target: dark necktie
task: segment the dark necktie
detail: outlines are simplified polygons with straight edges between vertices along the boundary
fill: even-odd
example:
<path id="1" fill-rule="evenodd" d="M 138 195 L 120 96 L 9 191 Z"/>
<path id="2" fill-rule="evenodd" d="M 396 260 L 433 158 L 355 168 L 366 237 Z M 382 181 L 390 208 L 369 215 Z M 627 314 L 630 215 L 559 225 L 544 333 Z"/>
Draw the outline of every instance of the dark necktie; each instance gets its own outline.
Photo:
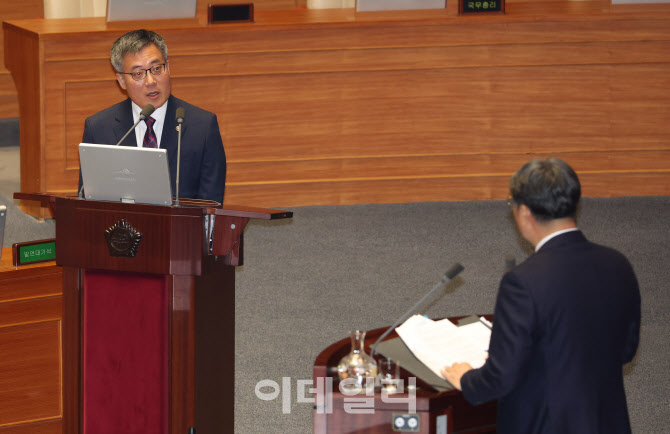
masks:
<path id="1" fill-rule="evenodd" d="M 153 117 L 147 117 L 145 121 L 147 128 L 143 141 L 143 147 L 156 148 L 158 147 L 158 142 L 157 137 L 154 131 L 153 126 L 156 121 Z"/>

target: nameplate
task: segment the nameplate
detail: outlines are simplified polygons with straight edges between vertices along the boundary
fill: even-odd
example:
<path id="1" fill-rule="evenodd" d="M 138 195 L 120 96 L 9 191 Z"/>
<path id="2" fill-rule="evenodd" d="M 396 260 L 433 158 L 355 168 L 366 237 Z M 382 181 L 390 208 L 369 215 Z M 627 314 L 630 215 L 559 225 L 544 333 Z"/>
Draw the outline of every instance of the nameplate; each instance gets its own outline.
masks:
<path id="1" fill-rule="evenodd" d="M 254 7 L 252 2 L 247 4 L 236 4 L 214 5 L 210 4 L 208 8 L 208 23 L 211 24 L 227 23 L 246 22 L 254 22 Z"/>
<path id="2" fill-rule="evenodd" d="M 43 240 L 39 240 L 12 244 L 13 262 L 13 266 L 19 266 L 42 262 L 54 261 L 56 257 L 56 239 L 47 239 Z"/>
<path id="3" fill-rule="evenodd" d="M 459 0 L 459 15 L 488 14 L 505 14 L 505 0 Z"/>

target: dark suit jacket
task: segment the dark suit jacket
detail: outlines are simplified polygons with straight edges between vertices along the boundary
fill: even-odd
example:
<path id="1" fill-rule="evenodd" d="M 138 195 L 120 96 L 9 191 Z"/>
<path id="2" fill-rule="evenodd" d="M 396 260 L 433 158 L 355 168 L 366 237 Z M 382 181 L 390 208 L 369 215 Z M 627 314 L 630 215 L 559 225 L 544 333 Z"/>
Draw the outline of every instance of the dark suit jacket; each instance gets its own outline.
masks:
<path id="1" fill-rule="evenodd" d="M 185 110 L 185 119 L 182 125 L 180 176 L 180 198 L 205 199 L 223 203 L 226 173 L 226 159 L 216 115 L 185 102 L 171 95 L 168 100 L 160 147 L 167 150 L 173 196 L 176 194 L 176 180 L 178 133 L 176 129 L 176 109 L 182 106 Z M 116 144 L 133 125 L 133 119 L 130 99 L 127 99 L 86 119 L 82 142 L 97 144 Z M 135 133 L 131 132 L 121 144 L 123 146 L 137 146 Z M 82 184 L 80 176 L 80 189 Z"/>
<path id="2" fill-rule="evenodd" d="M 464 396 L 472 405 L 498 399 L 498 432 L 513 434 L 535 433 L 578 434 L 605 434 L 630 433 L 630 428 L 623 382 L 622 365 L 632 360 L 638 345 L 640 322 L 640 297 L 638 285 L 633 269 L 625 257 L 615 250 L 591 243 L 578 231 L 562 234 L 552 239 L 524 262 L 503 277 L 497 298 L 488 360 L 482 368 L 470 371 L 463 376 L 461 383 Z"/>

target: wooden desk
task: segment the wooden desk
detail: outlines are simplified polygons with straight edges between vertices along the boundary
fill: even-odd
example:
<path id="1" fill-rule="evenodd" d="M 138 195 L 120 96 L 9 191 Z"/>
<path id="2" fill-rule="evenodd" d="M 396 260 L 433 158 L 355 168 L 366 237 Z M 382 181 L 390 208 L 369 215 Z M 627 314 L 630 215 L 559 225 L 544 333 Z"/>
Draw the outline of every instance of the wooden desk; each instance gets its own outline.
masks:
<path id="1" fill-rule="evenodd" d="M 10 432 L 14 434 L 62 434 L 61 419 L 62 414 L 61 399 L 61 354 L 60 350 L 62 309 L 62 270 L 53 262 L 17 267 L 12 266 L 12 248 L 4 248 L 0 263 L 0 355 L 0 432 Z"/>
<path id="2" fill-rule="evenodd" d="M 374 410 L 373 414 L 357 414 L 347 410 L 347 405 L 351 405 L 351 398 L 339 392 L 337 366 L 341 358 L 348 354 L 351 348 L 351 338 L 345 338 L 331 345 L 320 353 L 315 360 L 313 373 L 314 383 L 317 394 L 321 393 L 321 402 L 327 402 L 323 394 L 328 380 L 332 386 L 332 405 L 329 410 L 324 410 L 317 399 L 314 416 L 314 434 L 342 434 L 346 433 L 391 434 L 395 431 L 392 426 L 394 415 L 408 414 L 408 404 L 404 402 L 386 402 L 379 391 L 375 392 L 373 398 Z M 443 416 L 442 425 L 447 434 L 456 433 L 495 433 L 497 404 L 493 402 L 479 406 L 473 406 L 464 400 L 461 393 L 456 390 L 437 392 L 417 378 L 416 411 L 420 423 L 416 432 L 424 434 L 440 434 L 445 432 L 437 429 L 438 419 Z M 387 329 L 379 328 L 366 333 L 365 346 L 366 352 L 370 355 L 370 347 Z M 396 398 L 407 399 L 408 393 L 390 396 Z M 365 399 L 370 397 L 362 393 L 352 398 Z M 401 376 L 406 378 L 412 375 L 402 369 Z M 387 339 L 397 338 L 397 334 L 393 331 Z M 358 404 L 355 408 L 369 408 L 369 406 Z M 325 385 L 319 389 L 320 382 Z"/>
<path id="3" fill-rule="evenodd" d="M 483 17 L 457 17 L 452 10 L 357 15 L 353 10 L 258 11 L 255 23 L 207 26 L 199 22 L 151 22 L 151 27 L 161 33 L 168 43 L 174 94 L 217 114 L 229 162 L 225 203 L 266 207 L 452 200 L 505 199 L 508 178 L 522 163 L 535 156 L 554 155 L 569 161 L 581 176 L 585 196 L 670 195 L 670 46 L 670 8 L 668 4 L 611 6 L 606 2 L 561 2 L 507 3 L 507 14 Z M 74 192 L 78 180 L 78 146 L 86 117 L 124 98 L 107 57 L 113 40 L 139 23 L 106 25 L 103 19 L 95 19 L 19 20 L 4 22 L 7 68 L 12 72 L 21 102 L 21 191 Z M 21 205 L 34 214 L 47 214 L 32 204 Z"/>

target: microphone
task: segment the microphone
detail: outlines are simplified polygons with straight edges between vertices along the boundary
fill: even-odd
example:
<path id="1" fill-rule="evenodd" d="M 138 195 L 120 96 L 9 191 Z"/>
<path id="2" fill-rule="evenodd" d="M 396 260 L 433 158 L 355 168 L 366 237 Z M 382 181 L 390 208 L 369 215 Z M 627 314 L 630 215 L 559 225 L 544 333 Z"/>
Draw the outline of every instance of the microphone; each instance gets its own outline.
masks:
<path id="1" fill-rule="evenodd" d="M 139 120 L 143 120 L 147 117 L 151 115 L 155 110 L 154 106 L 151 104 L 147 104 L 142 110 L 139 117 Z"/>
<path id="2" fill-rule="evenodd" d="M 119 146 L 131 132 L 135 129 L 138 124 L 152 114 L 155 110 L 154 106 L 150 104 L 147 104 L 142 110 L 139 116 L 139 118 L 137 122 L 132 126 L 115 146 Z"/>
<path id="3" fill-rule="evenodd" d="M 411 315 L 434 293 L 445 284 L 451 280 L 464 270 L 464 268 L 459 262 L 450 267 L 440 281 L 436 283 L 430 291 L 418 302 L 390 327 L 377 340 L 372 347 L 371 353 L 371 357 L 374 357 L 377 345 L 395 329 L 398 325 L 406 320 Z"/>
<path id="4" fill-rule="evenodd" d="M 176 193 L 175 206 L 179 206 L 179 188 L 180 170 L 181 148 L 182 122 L 183 123 L 185 115 L 185 109 L 182 107 L 178 107 L 176 111 L 176 117 L 178 136 L 178 148 L 176 176 Z"/>
<path id="5" fill-rule="evenodd" d="M 509 254 L 505 256 L 505 273 L 512 271 L 516 266 L 516 260 L 514 256 L 510 254 Z"/>
<path id="6" fill-rule="evenodd" d="M 185 110 L 183 107 L 179 107 L 176 111 L 176 120 L 178 124 L 181 124 L 184 120 L 185 114 Z"/>

